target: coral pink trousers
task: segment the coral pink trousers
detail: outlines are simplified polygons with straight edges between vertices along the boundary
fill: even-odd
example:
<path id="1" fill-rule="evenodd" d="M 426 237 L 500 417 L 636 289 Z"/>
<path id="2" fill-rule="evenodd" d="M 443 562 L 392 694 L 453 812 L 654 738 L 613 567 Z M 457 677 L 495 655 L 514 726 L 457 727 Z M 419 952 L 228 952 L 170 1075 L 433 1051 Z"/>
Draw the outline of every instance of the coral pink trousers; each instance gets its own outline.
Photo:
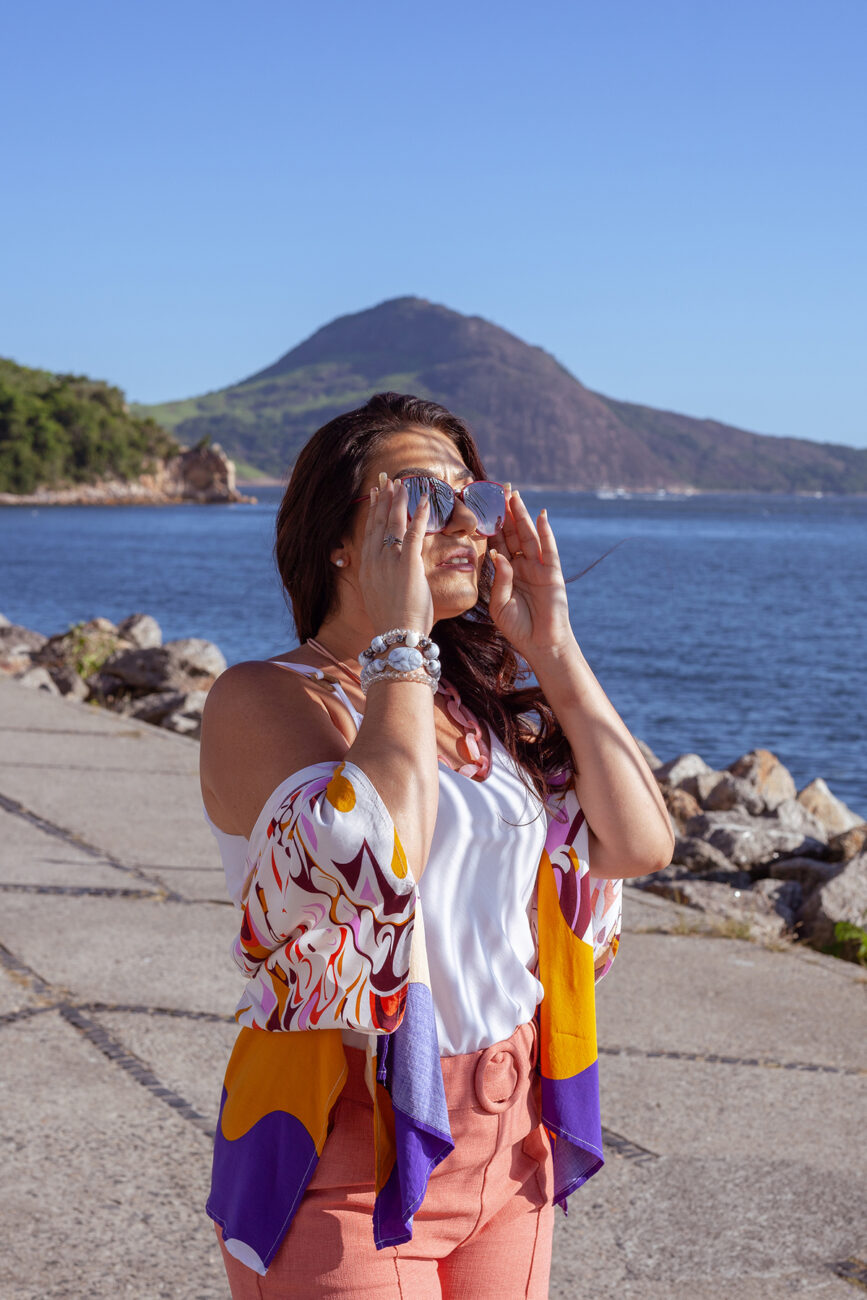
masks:
<path id="1" fill-rule="evenodd" d="M 227 1254 L 217 1229 L 233 1300 L 317 1300 L 321 1297 L 352 1297 L 356 1300 L 490 1300 L 542 1300 L 548 1293 L 553 1222 L 550 1145 L 540 1123 L 534 1071 L 536 1044 L 535 1025 L 520 1026 L 510 1039 L 479 1052 L 441 1059 L 455 1150 L 433 1172 L 423 1204 L 414 1216 L 413 1239 L 397 1247 L 374 1248 L 372 1229 L 374 1191 L 372 1178 L 373 1108 L 363 1077 L 363 1053 L 347 1047 L 350 1074 L 335 1111 L 334 1124 L 314 1175 L 291 1226 L 264 1278 Z"/>

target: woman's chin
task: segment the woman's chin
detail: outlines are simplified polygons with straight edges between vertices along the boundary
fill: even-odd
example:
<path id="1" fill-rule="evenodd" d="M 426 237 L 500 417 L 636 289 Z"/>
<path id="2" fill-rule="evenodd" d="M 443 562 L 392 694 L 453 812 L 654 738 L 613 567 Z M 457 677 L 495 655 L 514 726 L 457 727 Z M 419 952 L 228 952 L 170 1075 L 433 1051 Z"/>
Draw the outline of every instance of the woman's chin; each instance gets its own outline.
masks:
<path id="1" fill-rule="evenodd" d="M 478 576 L 475 569 L 459 570 L 451 570 L 438 566 L 427 574 L 437 620 L 458 617 L 473 608 L 478 600 Z"/>

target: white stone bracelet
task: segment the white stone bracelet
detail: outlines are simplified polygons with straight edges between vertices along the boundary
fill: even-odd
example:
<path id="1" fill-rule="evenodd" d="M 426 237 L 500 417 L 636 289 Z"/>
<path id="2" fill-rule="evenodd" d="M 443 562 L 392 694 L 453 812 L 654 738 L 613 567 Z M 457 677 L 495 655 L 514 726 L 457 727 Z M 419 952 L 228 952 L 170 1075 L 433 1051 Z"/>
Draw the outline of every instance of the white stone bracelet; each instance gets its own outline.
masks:
<path id="1" fill-rule="evenodd" d="M 435 690 L 440 676 L 439 647 L 428 637 L 411 630 L 396 628 L 374 637 L 370 645 L 358 658 L 362 667 L 361 680 L 362 690 L 366 693 L 368 686 L 375 680 L 404 680 L 424 681 Z"/>

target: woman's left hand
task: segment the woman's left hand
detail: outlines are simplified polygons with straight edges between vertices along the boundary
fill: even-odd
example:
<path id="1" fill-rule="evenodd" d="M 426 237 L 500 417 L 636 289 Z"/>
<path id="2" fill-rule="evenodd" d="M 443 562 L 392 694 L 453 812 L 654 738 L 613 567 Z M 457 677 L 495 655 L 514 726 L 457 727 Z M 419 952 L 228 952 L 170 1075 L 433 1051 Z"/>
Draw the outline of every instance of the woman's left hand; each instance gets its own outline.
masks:
<path id="1" fill-rule="evenodd" d="M 535 523 L 517 492 L 507 493 L 506 521 L 490 553 L 495 566 L 495 574 L 489 606 L 491 616 L 496 626 L 531 666 L 541 657 L 560 656 L 575 642 L 569 619 L 567 595 L 555 538 L 544 509 Z"/>

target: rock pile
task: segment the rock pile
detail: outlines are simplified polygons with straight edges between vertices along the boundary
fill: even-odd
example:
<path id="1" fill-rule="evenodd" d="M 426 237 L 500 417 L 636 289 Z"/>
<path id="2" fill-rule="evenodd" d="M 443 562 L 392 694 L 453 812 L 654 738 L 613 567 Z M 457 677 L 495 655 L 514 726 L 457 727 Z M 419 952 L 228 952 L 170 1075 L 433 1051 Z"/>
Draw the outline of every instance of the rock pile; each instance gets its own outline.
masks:
<path id="1" fill-rule="evenodd" d="M 156 620 L 146 614 L 133 614 L 117 625 L 104 618 L 95 618 L 50 638 L 0 619 L 0 672 L 11 675 L 25 685 L 98 705 L 194 738 L 200 735 L 202 713 L 208 689 L 228 665 L 215 644 L 199 638 L 186 638 L 163 643 L 161 630 Z"/>
<path id="2" fill-rule="evenodd" d="M 799 791 L 790 773 L 775 755 L 763 748 L 748 752 L 722 770 L 712 769 L 698 754 L 684 754 L 664 763 L 641 741 L 637 741 L 662 791 L 677 839 L 671 865 L 632 884 L 710 914 L 738 937 L 803 940 L 853 960 L 863 960 L 867 934 L 867 823 L 833 795 L 823 779 L 815 779 Z M 208 690 L 227 665 L 215 644 L 195 637 L 163 643 L 159 624 L 147 614 L 132 614 L 118 625 L 99 617 L 49 638 L 0 617 L 0 670 L 29 686 L 107 707 L 122 714 L 196 738 Z M 841 938 L 840 923 L 850 936 Z"/>
<path id="3" fill-rule="evenodd" d="M 837 924 L 867 930 L 867 823 L 834 795 L 820 777 L 798 791 L 790 773 L 774 754 L 761 748 L 742 755 L 723 770 L 712 769 L 698 754 L 684 754 L 663 764 L 644 744 L 640 745 L 662 791 L 677 840 L 671 865 L 661 871 L 635 882 L 635 886 L 715 915 L 746 937 L 804 939 L 817 948 L 834 947 L 842 955 L 857 959 L 864 940 L 856 935 L 840 939 Z"/>

